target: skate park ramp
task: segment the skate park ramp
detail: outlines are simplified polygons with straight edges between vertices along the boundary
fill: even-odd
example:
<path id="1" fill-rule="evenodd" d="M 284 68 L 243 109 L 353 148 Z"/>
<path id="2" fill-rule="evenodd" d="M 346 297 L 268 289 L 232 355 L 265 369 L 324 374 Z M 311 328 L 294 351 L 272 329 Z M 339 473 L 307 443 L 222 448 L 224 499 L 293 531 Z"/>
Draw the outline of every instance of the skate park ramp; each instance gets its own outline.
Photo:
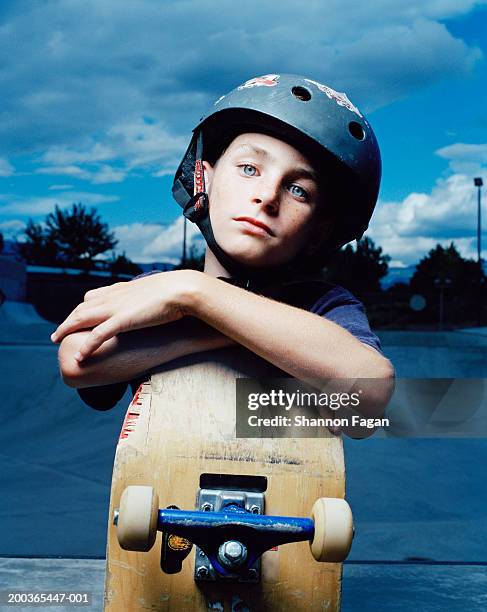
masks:
<path id="1" fill-rule="evenodd" d="M 45 320 L 39 315 L 31 303 L 7 301 L 0 308 L 0 340 L 3 344 L 7 343 L 43 344 L 50 343 L 49 336 L 56 327 L 56 325 Z"/>
<path id="2" fill-rule="evenodd" d="M 39 317 L 29 304 L 7 303 L 0 308 L 0 348 L 2 364 L 1 391 L 4 399 L 3 424 L 0 434 L 0 555 L 5 558 L 26 558 L 103 559 L 105 554 L 107 514 L 113 457 L 121 426 L 130 398 L 128 392 L 115 408 L 107 412 L 96 412 L 82 403 L 75 391 L 65 386 L 59 375 L 56 347 L 50 343 L 49 336 L 55 326 Z M 379 570 L 385 562 L 395 573 L 394 564 L 410 563 L 443 564 L 436 574 L 446 577 L 456 564 L 470 564 L 483 569 L 486 560 L 485 545 L 487 538 L 487 490 L 484 484 L 487 459 L 486 439 L 372 439 L 346 440 L 347 496 L 354 512 L 356 535 L 346 572 L 355 573 L 358 589 L 348 595 L 348 609 L 355 609 L 363 593 L 387 579 Z M 487 335 L 483 329 L 451 332 L 387 332 L 380 334 L 384 352 L 394 363 L 399 377 L 486 378 Z M 417 570 L 397 566 L 397 572 L 412 576 L 416 585 L 420 573 L 424 584 L 431 569 Z M 405 580 L 395 583 L 400 592 Z"/>

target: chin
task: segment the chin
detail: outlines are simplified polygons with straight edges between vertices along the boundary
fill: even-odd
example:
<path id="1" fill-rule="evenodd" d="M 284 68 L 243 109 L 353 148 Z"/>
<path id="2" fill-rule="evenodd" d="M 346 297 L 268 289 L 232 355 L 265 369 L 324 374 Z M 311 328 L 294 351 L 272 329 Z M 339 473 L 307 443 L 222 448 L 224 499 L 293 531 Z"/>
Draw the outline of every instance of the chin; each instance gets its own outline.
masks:
<path id="1" fill-rule="evenodd" d="M 274 267 L 280 265 L 284 265 L 285 262 L 279 260 L 271 257 L 267 254 L 246 252 L 238 252 L 234 251 L 227 251 L 228 254 L 240 263 L 250 267 L 257 268 Z"/>
<path id="2" fill-rule="evenodd" d="M 225 240 L 219 243 L 223 250 L 230 256 L 243 265 L 256 268 L 274 267 L 280 265 L 284 265 L 287 261 L 282 261 L 278 256 L 274 249 L 271 250 L 264 248 L 260 240 L 250 236 L 241 235 L 234 238 L 234 240 L 228 240 L 229 246 L 225 245 Z"/>

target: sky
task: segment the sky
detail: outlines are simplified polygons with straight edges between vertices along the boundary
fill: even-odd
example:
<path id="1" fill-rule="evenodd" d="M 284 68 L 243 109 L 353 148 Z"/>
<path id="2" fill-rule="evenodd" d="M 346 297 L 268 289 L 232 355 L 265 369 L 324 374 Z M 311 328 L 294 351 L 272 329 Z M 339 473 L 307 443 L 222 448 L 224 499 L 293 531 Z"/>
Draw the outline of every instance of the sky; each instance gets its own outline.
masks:
<path id="1" fill-rule="evenodd" d="M 390 266 L 412 266 L 438 243 L 447 245 L 453 240 L 464 257 L 477 257 L 477 197 L 472 178 L 480 175 L 487 183 L 487 0 L 339 0 L 279 1 L 248 0 L 244 3 L 209 0 L 1 0 L 0 9 L 0 230 L 6 238 L 20 238 L 28 218 L 41 223 L 57 204 L 64 209 L 76 201 L 95 208 L 119 239 L 116 250 L 139 262 L 180 260 L 183 225 L 180 209 L 171 197 L 172 176 L 190 140 L 191 130 L 216 99 L 253 76 L 284 73 L 303 74 L 345 93 L 367 116 L 380 142 L 383 162 L 383 180 L 378 204 L 367 233 L 391 258 Z M 487 199 L 483 190 L 483 255 L 487 248 Z M 201 244 L 196 227 L 189 223 L 189 238 Z"/>

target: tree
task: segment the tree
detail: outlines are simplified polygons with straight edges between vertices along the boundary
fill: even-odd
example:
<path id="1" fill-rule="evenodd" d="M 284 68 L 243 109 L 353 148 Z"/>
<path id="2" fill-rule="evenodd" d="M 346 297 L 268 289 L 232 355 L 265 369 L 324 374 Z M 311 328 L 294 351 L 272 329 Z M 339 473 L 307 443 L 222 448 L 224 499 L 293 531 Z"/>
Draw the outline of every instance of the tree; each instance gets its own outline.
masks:
<path id="1" fill-rule="evenodd" d="M 411 292 L 423 295 L 427 301 L 427 306 L 421 313 L 421 320 L 438 321 L 441 325 L 445 324 L 450 325 L 480 323 L 485 316 L 482 306 L 485 302 L 485 276 L 476 261 L 464 259 L 457 250 L 453 241 L 448 247 L 444 247 L 439 244 L 421 259 L 410 282 Z"/>
<path id="2" fill-rule="evenodd" d="M 142 269 L 136 264 L 126 257 L 125 252 L 123 254 L 113 258 L 109 265 L 111 271 L 113 275 L 127 274 L 128 275 L 134 276 L 138 275 L 142 273 Z"/>
<path id="3" fill-rule="evenodd" d="M 196 245 L 195 243 L 190 246 L 189 252 L 184 263 L 182 262 L 174 268 L 175 270 L 186 269 L 192 269 L 196 270 L 203 271 L 204 267 L 205 253 L 204 251 L 201 252 Z"/>
<path id="4" fill-rule="evenodd" d="M 360 296 L 368 293 L 381 291 L 380 280 L 387 274 L 390 257 L 382 253 L 382 247 L 376 247 L 372 239 L 365 237 L 358 241 L 355 251 L 350 244 L 336 254 L 326 268 L 327 278 L 334 283 L 341 284 L 354 293 Z"/>
<path id="5" fill-rule="evenodd" d="M 417 265 L 416 270 L 410 281 L 411 289 L 415 292 L 432 292 L 441 284 L 448 284 L 454 294 L 475 294 L 479 281 L 479 273 L 477 261 L 464 259 L 460 254 L 452 241 L 450 246 L 445 248 L 438 244 L 435 248 L 430 250 L 427 256 L 423 257 Z"/>
<path id="6" fill-rule="evenodd" d="M 24 231 L 26 238 L 25 242 L 17 242 L 16 249 L 23 259 L 29 264 L 53 266 L 58 263 L 58 253 L 57 246 L 50 235 L 46 231 L 41 224 L 36 223 L 30 218 Z"/>
<path id="7" fill-rule="evenodd" d="M 0 254 L 3 250 L 4 248 L 4 240 L 3 235 L 4 234 L 0 233 Z"/>
<path id="8" fill-rule="evenodd" d="M 113 233 L 109 231 L 108 225 L 102 222 L 94 207 L 89 211 L 80 203 L 72 205 L 71 209 L 62 210 L 56 205 L 55 211 L 47 216 L 44 224 L 36 223 L 30 218 L 24 232 L 27 240 L 17 243 L 17 249 L 21 256 L 30 264 L 55 266 L 56 265 L 78 267 L 90 269 L 95 256 L 106 252 L 114 247 L 117 243 Z"/>
<path id="9" fill-rule="evenodd" d="M 117 243 L 113 233 L 109 232 L 108 225 L 102 222 L 94 207 L 88 212 L 82 203 L 73 204 L 71 210 L 62 210 L 56 205 L 54 213 L 50 213 L 46 219 L 47 234 L 53 240 L 56 245 L 60 258 L 70 265 L 81 266 L 92 260 L 95 256 L 114 248 Z"/>

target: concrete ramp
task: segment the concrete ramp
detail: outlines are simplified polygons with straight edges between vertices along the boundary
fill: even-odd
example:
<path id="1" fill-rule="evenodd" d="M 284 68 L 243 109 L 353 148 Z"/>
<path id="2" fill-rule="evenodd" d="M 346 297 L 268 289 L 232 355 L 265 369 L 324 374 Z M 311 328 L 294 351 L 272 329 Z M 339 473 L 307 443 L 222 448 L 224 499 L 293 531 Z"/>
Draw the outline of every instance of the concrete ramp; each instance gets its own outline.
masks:
<path id="1" fill-rule="evenodd" d="M 49 323 L 39 315 L 32 304 L 24 302 L 20 302 L 6 301 L 0 308 L 0 325 L 5 324 L 25 325 L 36 324 L 44 324 Z"/>
<path id="2" fill-rule="evenodd" d="M 397 378 L 487 378 L 487 336 L 484 328 L 470 328 L 461 330 L 438 332 L 408 331 L 379 331 L 378 335 L 381 341 L 384 352 L 394 365 Z"/>
<path id="3" fill-rule="evenodd" d="M 41 317 L 37 312 L 32 304 L 24 302 L 6 301 L 0 308 L 0 344 L 27 344 L 31 345 L 46 344 L 51 344 L 50 335 L 57 326 Z"/>

